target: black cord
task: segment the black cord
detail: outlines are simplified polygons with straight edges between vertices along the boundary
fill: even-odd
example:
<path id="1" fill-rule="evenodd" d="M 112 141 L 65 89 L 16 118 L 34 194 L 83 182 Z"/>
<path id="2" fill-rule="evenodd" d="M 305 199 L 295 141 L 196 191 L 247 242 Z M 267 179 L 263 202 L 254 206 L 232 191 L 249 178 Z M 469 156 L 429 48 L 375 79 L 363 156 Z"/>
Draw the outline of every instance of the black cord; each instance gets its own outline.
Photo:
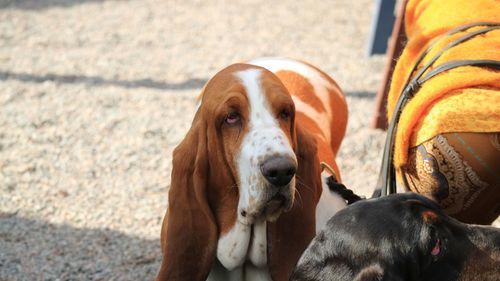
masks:
<path id="1" fill-rule="evenodd" d="M 349 189 L 344 185 L 338 182 L 334 179 L 335 178 L 331 176 L 327 178 L 327 184 L 330 190 L 331 191 L 340 195 L 347 203 L 349 205 L 356 202 L 364 199 Z"/>

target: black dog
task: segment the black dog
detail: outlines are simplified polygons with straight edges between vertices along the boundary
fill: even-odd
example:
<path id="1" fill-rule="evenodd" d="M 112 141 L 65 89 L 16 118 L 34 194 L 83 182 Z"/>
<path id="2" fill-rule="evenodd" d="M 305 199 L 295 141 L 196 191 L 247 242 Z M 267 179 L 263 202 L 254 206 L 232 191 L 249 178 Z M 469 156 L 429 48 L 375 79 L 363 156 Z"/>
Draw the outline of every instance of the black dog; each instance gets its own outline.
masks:
<path id="1" fill-rule="evenodd" d="M 409 280 L 444 281 L 457 280 L 466 281 L 477 280 L 485 281 L 500 280 L 500 229 L 490 227 L 467 225 L 445 215 L 433 201 L 416 194 L 407 193 L 391 195 L 381 198 L 359 201 L 340 211 L 328 221 L 326 228 L 317 235 L 302 256 L 290 280 L 354 280 L 358 281 L 379 280 Z"/>

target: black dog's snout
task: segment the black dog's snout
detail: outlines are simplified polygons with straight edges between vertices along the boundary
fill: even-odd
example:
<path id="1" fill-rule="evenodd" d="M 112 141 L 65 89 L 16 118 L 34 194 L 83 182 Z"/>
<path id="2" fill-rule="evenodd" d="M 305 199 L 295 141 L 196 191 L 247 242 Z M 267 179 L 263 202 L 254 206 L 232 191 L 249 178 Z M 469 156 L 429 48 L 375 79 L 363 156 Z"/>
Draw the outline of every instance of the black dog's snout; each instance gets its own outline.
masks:
<path id="1" fill-rule="evenodd" d="M 261 166 L 261 171 L 263 175 L 267 180 L 270 183 L 276 186 L 283 186 L 289 183 L 295 174 L 296 170 L 296 165 L 291 159 L 287 157 L 278 156 L 269 159 L 264 162 Z"/>

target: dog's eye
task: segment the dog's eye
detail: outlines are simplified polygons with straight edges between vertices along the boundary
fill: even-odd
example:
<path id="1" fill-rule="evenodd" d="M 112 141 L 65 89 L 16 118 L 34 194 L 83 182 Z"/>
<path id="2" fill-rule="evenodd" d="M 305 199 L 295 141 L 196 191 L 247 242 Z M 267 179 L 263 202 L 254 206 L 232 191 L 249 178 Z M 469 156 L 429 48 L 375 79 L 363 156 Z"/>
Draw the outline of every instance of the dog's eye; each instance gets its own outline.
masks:
<path id="1" fill-rule="evenodd" d="M 225 116 L 224 122 L 229 125 L 235 125 L 239 123 L 241 119 L 240 114 L 236 112 L 232 112 Z"/>
<path id="2" fill-rule="evenodd" d="M 431 250 L 431 255 L 434 257 L 438 257 L 441 252 L 441 240 L 438 238 L 435 243 L 432 249 Z"/>
<path id="3" fill-rule="evenodd" d="M 291 114 L 289 110 L 287 109 L 282 110 L 279 114 L 279 118 L 283 119 L 284 120 L 288 120 L 290 118 Z"/>
<path id="4" fill-rule="evenodd" d="M 442 240 L 444 238 L 437 234 L 437 230 L 433 227 L 431 227 L 430 232 L 430 241 L 428 250 L 427 250 L 431 257 L 433 261 L 436 261 L 442 256 L 445 249 L 445 240 L 447 239 Z"/>

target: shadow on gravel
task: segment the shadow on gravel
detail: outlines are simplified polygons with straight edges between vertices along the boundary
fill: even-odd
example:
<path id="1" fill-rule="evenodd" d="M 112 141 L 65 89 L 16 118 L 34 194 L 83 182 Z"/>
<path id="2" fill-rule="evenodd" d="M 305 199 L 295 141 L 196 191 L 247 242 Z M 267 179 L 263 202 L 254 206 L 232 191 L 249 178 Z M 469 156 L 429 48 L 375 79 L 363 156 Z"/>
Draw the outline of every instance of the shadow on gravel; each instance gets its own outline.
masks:
<path id="1" fill-rule="evenodd" d="M 95 87 L 102 86 L 116 86 L 128 88 L 148 88 L 164 90 L 177 90 L 200 89 L 205 85 L 208 79 L 192 78 L 179 83 L 172 83 L 157 81 L 150 79 L 124 80 L 107 79 L 97 76 L 73 75 L 64 75 L 52 74 L 38 75 L 23 73 L 17 73 L 5 71 L 0 71 L 0 80 L 16 80 L 24 82 L 41 83 L 48 81 L 52 81 L 57 83 L 70 84 L 84 84 Z M 348 97 L 352 97 L 364 99 L 371 99 L 375 97 L 375 93 L 363 91 L 364 92 L 347 92 L 344 94 Z"/>
<path id="2" fill-rule="evenodd" d="M 57 83 L 76 84 L 85 84 L 89 86 L 116 86 L 128 88 L 148 88 L 164 90 L 181 90 L 202 88 L 207 81 L 207 79 L 194 78 L 178 83 L 172 83 L 157 81 L 150 79 L 124 80 L 107 79 L 97 76 L 71 75 L 62 75 L 54 74 L 36 75 L 24 73 L 19 73 L 0 71 L 0 80 L 7 80 L 11 79 L 25 82 L 42 83 L 46 81 L 52 81 Z"/>
<path id="3" fill-rule="evenodd" d="M 161 262 L 159 239 L 147 240 L 107 229 L 81 229 L 66 225 L 57 225 L 34 219 L 23 218 L 13 214 L 0 213 L 0 280 L 114 280 L 153 280 Z"/>
<path id="4" fill-rule="evenodd" d="M 89 2 L 105 2 L 102 0 L 2 0 L 0 3 L 0 9 L 10 8 L 14 9 L 35 10 L 40 10 L 47 9 L 53 7 L 61 7 L 65 8 L 80 4 L 83 4 Z"/>
<path id="5" fill-rule="evenodd" d="M 344 94 L 348 97 L 351 97 L 365 99 L 370 99 L 375 98 L 376 93 L 374 92 L 347 92 Z"/>

